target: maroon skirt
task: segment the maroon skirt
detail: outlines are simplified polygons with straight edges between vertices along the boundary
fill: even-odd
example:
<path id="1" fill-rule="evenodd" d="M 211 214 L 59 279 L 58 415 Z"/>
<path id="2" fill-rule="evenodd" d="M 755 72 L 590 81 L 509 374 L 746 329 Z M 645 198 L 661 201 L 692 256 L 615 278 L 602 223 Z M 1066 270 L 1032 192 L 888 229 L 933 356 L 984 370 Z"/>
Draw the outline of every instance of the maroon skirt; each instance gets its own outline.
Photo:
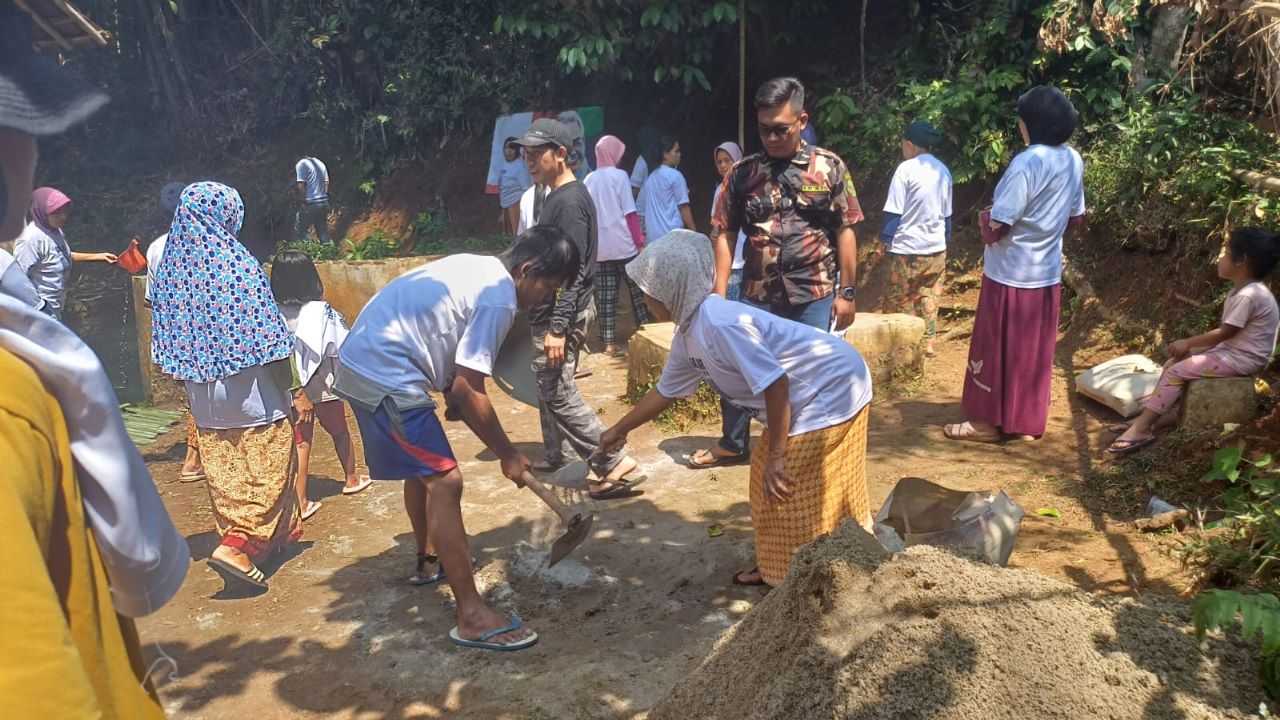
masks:
<path id="1" fill-rule="evenodd" d="M 1061 299 L 1061 284 L 1031 290 L 1002 285 L 984 275 L 966 371 L 962 405 L 967 419 L 995 425 L 1007 434 L 1043 436 L 1047 421 Z"/>

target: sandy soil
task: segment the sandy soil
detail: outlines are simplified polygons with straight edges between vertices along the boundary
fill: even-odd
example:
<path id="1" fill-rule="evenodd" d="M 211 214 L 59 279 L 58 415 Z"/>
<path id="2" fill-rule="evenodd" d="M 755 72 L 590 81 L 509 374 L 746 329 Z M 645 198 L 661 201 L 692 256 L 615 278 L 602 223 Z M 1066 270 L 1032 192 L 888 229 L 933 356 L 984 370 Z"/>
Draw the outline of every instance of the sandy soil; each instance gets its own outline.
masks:
<path id="1" fill-rule="evenodd" d="M 413 554 L 398 483 L 380 483 L 355 498 L 338 495 L 340 474 L 328 437 L 318 431 L 311 494 L 324 499 L 324 508 L 307 524 L 305 540 L 271 578 L 271 592 L 253 599 L 220 599 L 221 580 L 197 561 L 176 601 L 140 624 L 149 658 L 161 648 L 177 661 L 177 676 L 157 678 L 170 717 L 198 718 L 633 718 L 657 703 L 710 649 L 715 639 L 763 598 L 758 591 L 729 585 L 732 572 L 752 565 L 746 466 L 691 472 L 681 458 L 718 435 L 718 427 L 699 428 L 688 436 L 668 437 L 649 427 L 633 435 L 632 449 L 650 479 L 641 498 L 598 505 L 594 536 L 574 556 L 549 571 L 541 567 L 555 530 L 554 517 L 529 492 L 518 490 L 500 476 L 497 464 L 460 422 L 447 426 L 468 483 L 464 511 L 484 593 L 500 606 L 519 613 L 541 636 L 540 645 L 509 656 L 454 648 L 446 638 L 454 622 L 448 588 L 413 588 L 403 581 L 412 572 Z M 958 399 L 968 339 L 948 340 L 910 396 L 894 399 L 882 392 L 873 408 L 868 470 L 873 503 L 877 508 L 898 478 L 915 475 L 963 489 L 1003 488 L 1028 511 L 1011 563 L 1092 591 L 1119 595 L 1177 594 L 1187 587 L 1176 563 L 1127 523 L 1086 507 L 1083 478 L 1100 461 L 1112 415 L 1069 394 L 1069 377 L 1077 371 L 1067 350 L 1060 352 L 1048 435 L 1040 442 L 990 446 L 947 442 L 940 425 L 960 419 Z M 177 430 L 149 450 L 148 458 L 167 505 L 199 562 L 216 544 L 204 484 L 178 484 L 181 435 Z M 596 355 L 589 362 L 595 374 L 580 385 L 607 421 L 624 413 L 625 364 Z M 541 453 L 536 411 L 497 396 L 496 405 L 511 436 L 534 458 Z M 962 292 L 948 302 L 971 308 L 975 299 Z M 1037 508 L 1055 508 L 1062 518 L 1036 517 Z M 948 329 L 969 322 L 961 311 Z"/>

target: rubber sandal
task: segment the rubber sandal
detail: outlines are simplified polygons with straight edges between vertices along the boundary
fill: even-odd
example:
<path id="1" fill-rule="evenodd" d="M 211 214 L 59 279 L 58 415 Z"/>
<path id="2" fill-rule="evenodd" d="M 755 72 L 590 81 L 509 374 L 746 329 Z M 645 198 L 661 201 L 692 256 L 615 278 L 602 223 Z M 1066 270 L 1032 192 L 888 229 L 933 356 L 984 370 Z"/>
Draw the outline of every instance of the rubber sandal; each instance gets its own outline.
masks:
<path id="1" fill-rule="evenodd" d="M 944 425 L 943 431 L 946 438 L 950 440 L 992 444 L 1000 442 L 1004 437 L 999 434 L 986 434 L 980 433 L 973 428 L 972 424 L 967 421 L 963 423 Z"/>
<path id="2" fill-rule="evenodd" d="M 417 568 L 415 574 L 408 579 L 409 584 L 415 586 L 423 586 L 437 584 L 447 578 L 442 564 L 439 564 L 438 556 L 430 554 L 419 554 L 417 557 Z M 438 568 L 436 572 L 428 576 L 423 574 L 425 566 L 433 563 L 437 564 Z"/>
<path id="3" fill-rule="evenodd" d="M 343 495 L 353 495 L 361 492 L 371 486 L 373 483 L 372 479 L 367 475 L 362 477 L 358 485 L 354 487 L 343 487 L 342 492 Z"/>
<path id="4" fill-rule="evenodd" d="M 1155 435 L 1150 437 L 1137 440 L 1122 440 L 1118 439 L 1112 443 L 1106 450 L 1107 453 L 1114 456 L 1123 456 L 1131 454 L 1154 443 L 1156 439 Z"/>
<path id="5" fill-rule="evenodd" d="M 178 480 L 182 483 L 191 483 L 200 481 L 206 479 L 207 475 L 204 471 L 184 471 L 179 473 Z"/>
<path id="6" fill-rule="evenodd" d="M 721 466 L 736 465 L 741 464 L 749 460 L 749 454 L 733 455 L 718 455 L 712 450 L 702 449 L 685 457 L 687 466 L 692 469 L 706 469 Z M 713 458 L 711 462 L 701 462 L 697 460 L 698 453 L 705 453 Z"/>
<path id="7" fill-rule="evenodd" d="M 263 572 L 256 565 L 246 572 L 219 558 L 210 557 L 207 561 L 208 565 L 220 575 L 228 587 L 238 584 L 247 585 L 257 589 L 268 589 Z"/>
<path id="8" fill-rule="evenodd" d="M 306 507 L 301 511 L 301 518 L 304 522 L 312 517 L 321 509 L 323 504 L 317 501 L 309 501 Z"/>
<path id="9" fill-rule="evenodd" d="M 634 490 L 648 479 L 646 475 L 633 479 L 622 479 L 614 481 L 607 480 L 602 482 L 612 486 L 603 491 L 594 492 L 588 491 L 588 496 L 594 500 L 608 500 L 623 499 L 641 495 L 643 491 Z"/>
<path id="10" fill-rule="evenodd" d="M 512 614 L 508 626 L 485 632 L 478 638 L 473 640 L 462 638 L 456 626 L 450 630 L 449 637 L 454 644 L 464 647 L 505 652 L 519 651 L 530 647 L 538 642 L 538 636 L 536 632 L 530 631 L 530 635 L 525 639 L 511 643 L 492 642 L 490 639 L 502 634 L 523 629 L 523 623 L 518 615 Z"/>
<path id="11" fill-rule="evenodd" d="M 732 577 L 732 585 L 751 587 L 767 586 L 769 584 L 764 581 L 762 574 L 758 581 L 748 582 L 740 580 L 740 576 L 752 573 L 761 574 L 758 566 L 749 570 L 736 572 Z"/>

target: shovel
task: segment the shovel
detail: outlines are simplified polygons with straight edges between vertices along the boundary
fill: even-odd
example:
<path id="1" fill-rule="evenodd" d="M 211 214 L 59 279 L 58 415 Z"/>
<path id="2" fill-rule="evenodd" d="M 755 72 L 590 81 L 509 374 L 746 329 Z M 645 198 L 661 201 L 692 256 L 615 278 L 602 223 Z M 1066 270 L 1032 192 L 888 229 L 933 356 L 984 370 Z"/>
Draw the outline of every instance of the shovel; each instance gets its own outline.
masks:
<path id="1" fill-rule="evenodd" d="M 557 496 L 530 473 L 525 471 L 520 482 L 530 489 L 557 514 L 566 528 L 566 532 L 554 541 L 549 556 L 548 567 L 553 566 L 566 557 L 588 537 L 595 517 L 589 514 L 584 517 L 581 513 L 576 513 L 559 500 Z"/>

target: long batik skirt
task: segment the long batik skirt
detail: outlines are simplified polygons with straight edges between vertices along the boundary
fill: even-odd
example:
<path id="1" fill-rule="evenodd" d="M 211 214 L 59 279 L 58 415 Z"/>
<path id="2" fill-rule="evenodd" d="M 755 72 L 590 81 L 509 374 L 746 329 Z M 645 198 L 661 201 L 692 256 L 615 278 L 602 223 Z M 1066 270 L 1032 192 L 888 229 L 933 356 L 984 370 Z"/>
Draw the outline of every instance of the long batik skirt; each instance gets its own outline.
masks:
<path id="1" fill-rule="evenodd" d="M 301 537 L 302 524 L 294 486 L 295 451 L 292 427 L 288 420 L 281 420 L 271 424 L 257 427 L 219 430 L 199 429 L 199 443 L 217 530 L 222 537 L 221 544 L 234 548 L 255 559 Z"/>
<path id="2" fill-rule="evenodd" d="M 798 548 L 836 529 L 844 519 L 852 519 L 870 531 L 871 515 L 865 470 L 869 409 L 865 406 L 855 417 L 835 426 L 802 434 L 789 438 L 784 468 L 792 481 L 793 496 L 782 502 L 767 501 L 764 480 L 769 450 L 767 432 L 757 443 L 752 453 L 750 475 L 750 505 L 756 536 L 757 564 L 766 583 L 776 586 L 785 579 L 792 556 Z"/>
<path id="3" fill-rule="evenodd" d="M 1061 296 L 1061 285 L 1032 289 L 1020 289 L 1001 284 L 984 276 L 971 342 L 962 400 L 963 409 L 968 420 L 984 422 L 999 427 L 1005 434 L 1040 436 L 1044 433 L 1048 416 Z"/>

